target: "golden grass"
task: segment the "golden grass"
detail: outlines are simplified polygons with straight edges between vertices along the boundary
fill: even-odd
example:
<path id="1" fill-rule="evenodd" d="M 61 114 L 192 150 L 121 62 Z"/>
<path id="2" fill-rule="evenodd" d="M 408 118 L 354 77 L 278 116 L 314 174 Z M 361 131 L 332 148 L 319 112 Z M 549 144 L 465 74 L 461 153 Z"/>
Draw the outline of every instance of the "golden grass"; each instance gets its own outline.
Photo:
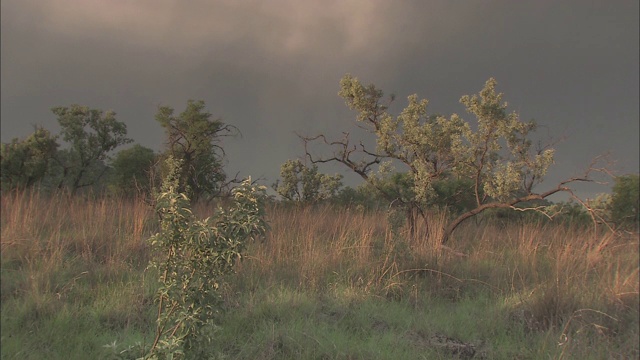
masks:
<path id="1" fill-rule="evenodd" d="M 588 326 L 599 329 L 615 329 L 625 315 L 637 324 L 639 284 L 638 234 L 622 235 L 554 224 L 476 225 L 472 220 L 460 227 L 445 248 L 434 242 L 446 221 L 441 215 L 432 215 L 428 232 L 421 223 L 414 239 L 408 239 L 405 229 L 391 229 L 385 212 L 366 212 L 329 206 L 295 207 L 272 205 L 268 210 L 270 230 L 263 241 L 251 244 L 244 260 L 238 267 L 237 286 L 246 290 L 286 283 L 305 290 L 330 291 L 340 286 L 371 294 L 394 297 L 411 296 L 416 300 L 437 296 L 455 300 L 463 296 L 473 296 L 474 291 L 486 291 L 504 299 L 505 309 L 515 313 L 522 310 L 524 321 L 532 322 L 531 326 Z M 11 271 L 24 273 L 23 296 L 34 295 L 42 285 L 52 290 L 65 284 L 36 284 L 43 281 L 42 274 L 57 272 L 71 261 L 142 272 L 149 256 L 145 240 L 158 229 L 154 211 L 140 201 L 112 198 L 88 200 L 60 195 L 46 196 L 36 192 L 26 191 L 1 195 L 1 246 L 3 278 Z M 195 212 L 206 215 L 213 210 L 200 205 Z"/>
<path id="2" fill-rule="evenodd" d="M 433 297 L 445 297 L 453 301 L 485 290 L 504 302 L 505 313 L 512 314 L 530 330 L 561 329 L 585 332 L 587 328 L 598 333 L 620 333 L 637 327 L 639 298 L 638 235 L 623 235 L 565 226 L 561 224 L 477 225 L 471 221 L 458 230 L 448 247 L 440 246 L 433 241 L 444 226 L 445 218 L 433 216 L 428 234 L 421 225 L 414 239 L 406 239 L 406 231 L 395 238 L 384 213 L 365 213 L 332 207 L 302 208 L 285 208 L 276 206 L 269 210 L 271 229 L 264 242 L 251 245 L 248 256 L 239 268 L 238 279 L 251 279 L 248 289 L 285 282 L 302 288 L 322 292 L 330 291 L 339 286 L 348 286 L 356 291 L 394 298 L 407 297 L 424 302 Z"/>
<path id="3" fill-rule="evenodd" d="M 11 262 L 23 269 L 36 267 L 42 270 L 55 270 L 70 261 L 77 260 L 87 263 L 98 263 L 116 266 L 134 262 L 145 264 L 147 259 L 145 239 L 152 233 L 152 226 L 155 222 L 152 210 L 141 202 L 116 198 L 104 198 L 89 200 L 78 197 L 74 198 L 61 194 L 47 196 L 35 191 L 4 194 L 1 201 L 1 248 L 3 262 Z"/>

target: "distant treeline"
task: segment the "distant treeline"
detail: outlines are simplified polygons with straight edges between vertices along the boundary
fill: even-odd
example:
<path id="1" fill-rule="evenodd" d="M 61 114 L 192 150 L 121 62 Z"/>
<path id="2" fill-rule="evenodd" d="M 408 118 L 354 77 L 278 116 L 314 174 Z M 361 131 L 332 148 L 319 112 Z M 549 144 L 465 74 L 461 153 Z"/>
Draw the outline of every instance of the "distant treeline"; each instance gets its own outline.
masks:
<path id="1" fill-rule="evenodd" d="M 448 215 L 450 221 L 441 241 L 445 242 L 458 225 L 470 218 L 523 219 L 544 219 L 574 223 L 605 223 L 613 229 L 637 229 L 640 221 L 638 174 L 632 174 L 616 177 L 612 192 L 590 200 L 577 198 L 569 185 L 576 182 L 593 181 L 593 174 L 601 171 L 592 164 L 583 176 L 570 178 L 543 192 L 534 190 L 542 183 L 549 166 L 553 163 L 554 149 L 540 144 L 534 147 L 530 134 L 538 127 L 534 121 L 522 122 L 517 113 L 508 112 L 501 93 L 495 93 L 496 81 L 490 78 L 478 95 L 464 96 L 460 100 L 477 121 L 473 126 L 456 114 L 447 117 L 427 114 L 425 101 L 412 94 L 408 99 L 408 106 L 398 115 L 389 114 L 388 110 L 395 97 L 384 98 L 383 92 L 372 85 L 364 86 L 354 77 L 347 75 L 341 81 L 339 94 L 357 114 L 354 126 L 374 137 L 376 145 L 373 149 L 366 146 L 372 139 L 352 139 L 346 130 L 342 139 L 330 140 L 324 135 L 300 136 L 305 146 L 304 160 L 289 160 L 281 166 L 280 177 L 272 186 L 278 195 L 271 200 L 294 204 L 311 204 L 323 202 L 363 209 L 385 208 L 402 213 L 410 228 L 414 229 L 417 221 L 428 222 L 429 214 L 437 211 Z M 37 125 L 32 134 L 1 145 L 1 192 L 33 188 L 46 192 L 63 192 L 129 197 L 144 197 L 153 204 L 156 190 L 167 175 L 167 158 L 178 160 L 179 191 L 187 195 L 192 202 L 209 201 L 227 196 L 242 179 L 228 177 L 224 168 L 226 161 L 222 138 L 240 134 L 239 129 L 216 118 L 206 111 L 204 102 L 189 100 L 184 111 L 176 115 L 172 107 L 160 107 L 155 117 L 165 131 L 164 147 L 159 153 L 138 144 L 115 152 L 121 147 L 134 141 L 127 137 L 127 125 L 117 120 L 115 112 L 74 105 L 52 109 L 62 130 L 57 135 Z M 317 164 L 339 163 L 361 177 L 364 182 L 356 188 L 342 186 L 342 175 L 320 174 Z M 573 200 L 567 203 L 554 204 L 546 198 L 559 192 L 568 192 Z M 332 155 L 321 157 L 309 151 L 312 143 L 329 149 Z"/>

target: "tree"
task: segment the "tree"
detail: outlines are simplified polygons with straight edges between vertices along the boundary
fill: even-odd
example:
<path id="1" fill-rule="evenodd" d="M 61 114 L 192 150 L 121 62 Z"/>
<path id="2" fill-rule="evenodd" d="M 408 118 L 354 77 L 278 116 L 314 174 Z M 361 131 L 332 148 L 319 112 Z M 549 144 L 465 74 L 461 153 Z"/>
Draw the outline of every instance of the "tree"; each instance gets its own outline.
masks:
<path id="1" fill-rule="evenodd" d="M 530 135 L 536 128 L 535 121 L 522 122 L 517 113 L 507 111 L 507 103 L 502 101 L 502 94 L 496 92 L 496 81 L 490 78 L 478 95 L 463 96 L 460 101 L 477 121 L 475 129 L 455 113 L 448 118 L 441 116 L 428 116 L 427 111 L 427 100 L 412 95 L 408 97 L 408 104 L 399 115 L 393 116 L 387 111 L 395 98 L 383 99 L 383 92 L 372 85 L 364 86 L 354 77 L 347 75 L 341 79 L 339 94 L 350 108 L 357 112 L 357 125 L 375 136 L 377 144 L 375 149 L 366 146 L 363 141 L 354 142 L 346 131 L 342 139 L 330 141 L 322 134 L 314 137 L 301 136 L 305 146 L 305 152 L 312 163 L 338 162 L 345 165 L 379 190 L 391 201 L 406 208 L 410 214 L 409 221 L 420 214 L 426 223 L 428 209 L 438 202 L 437 182 L 448 179 L 470 185 L 468 191 L 473 197 L 473 206 L 451 220 L 444 230 L 441 242 L 446 242 L 453 231 L 465 220 L 491 208 L 515 208 L 520 204 L 542 199 L 561 191 L 571 191 L 567 184 L 577 181 L 589 181 L 590 169 L 584 176 L 568 179 L 546 192 L 534 192 L 534 186 L 540 183 L 553 161 L 554 150 L 546 147 L 533 148 Z M 412 187 L 412 194 L 406 197 L 400 196 L 382 186 L 393 176 L 395 166 L 402 166 Z M 332 156 L 317 157 L 308 150 L 308 143 L 321 141 L 334 150 Z"/>
<path id="2" fill-rule="evenodd" d="M 61 176 L 58 187 L 62 188 L 65 184 L 70 188 L 72 194 L 81 188 L 94 185 L 105 173 L 107 168 L 103 161 L 108 160 L 108 154 L 117 147 L 133 141 L 126 137 L 127 131 L 126 124 L 115 119 L 115 112 L 92 109 L 86 106 L 72 105 L 68 107 L 56 107 L 51 110 L 58 118 L 61 129 L 62 139 L 69 144 L 70 148 L 59 151 L 55 159 L 61 170 Z"/>
<path id="3" fill-rule="evenodd" d="M 610 212 L 613 222 L 620 227 L 625 228 L 637 229 L 640 222 L 640 176 L 637 174 L 630 174 L 616 177 L 610 204 Z"/>
<path id="4" fill-rule="evenodd" d="M 0 171 L 2 191 L 20 188 L 28 188 L 38 183 L 46 176 L 49 169 L 49 164 L 57 150 L 58 144 L 56 140 L 56 136 L 52 136 L 48 130 L 40 127 L 36 127 L 34 133 L 23 140 L 15 138 L 9 143 L 1 145 L 0 152 Z"/>
<path id="5" fill-rule="evenodd" d="M 178 116 L 174 116 L 174 109 L 170 107 L 160 107 L 156 119 L 165 130 L 167 138 L 165 157 L 170 156 L 181 161 L 180 178 L 181 187 L 180 192 L 187 193 L 193 202 L 204 196 L 214 197 L 220 194 L 227 176 L 223 169 L 225 153 L 221 143 L 222 137 L 238 135 L 239 131 L 236 127 L 226 124 L 219 119 L 211 119 L 212 115 L 204 110 L 205 106 L 204 102 L 189 100 L 186 109 Z"/>
<path id="6" fill-rule="evenodd" d="M 113 170 L 110 184 L 114 192 L 130 197 L 140 192 L 146 193 L 150 191 L 150 170 L 156 160 L 156 155 L 152 149 L 136 144 L 133 147 L 119 151 L 116 155 L 111 163 Z"/>
<path id="7" fill-rule="evenodd" d="M 277 193 L 289 201 L 311 203 L 335 197 L 339 189 L 342 185 L 342 175 L 338 174 L 333 175 L 319 174 L 317 165 L 307 166 L 299 160 L 287 160 L 281 167 L 280 175 L 283 181 L 278 180 L 273 186 Z"/>

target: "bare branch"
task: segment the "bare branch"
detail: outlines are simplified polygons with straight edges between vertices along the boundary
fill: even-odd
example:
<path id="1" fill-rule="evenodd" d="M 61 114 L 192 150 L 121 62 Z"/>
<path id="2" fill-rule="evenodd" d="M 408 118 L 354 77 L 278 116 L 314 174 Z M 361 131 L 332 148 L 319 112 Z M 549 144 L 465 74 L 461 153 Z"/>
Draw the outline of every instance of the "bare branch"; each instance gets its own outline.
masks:
<path id="1" fill-rule="evenodd" d="M 467 219 L 491 208 L 508 208 L 522 211 L 533 210 L 537 208 L 517 208 L 515 205 L 536 200 L 543 200 L 552 195 L 561 192 L 565 192 L 587 209 L 595 224 L 597 224 L 599 220 L 607 226 L 613 232 L 613 228 L 601 216 L 584 201 L 580 199 L 568 185 L 572 183 L 585 182 L 603 184 L 591 178 L 594 172 L 601 173 L 612 174 L 606 167 L 595 167 L 595 165 L 606 157 L 598 156 L 592 160 L 589 167 L 582 176 L 574 177 L 562 181 L 554 188 L 540 194 L 530 193 L 525 196 L 517 197 L 505 202 L 494 202 L 483 204 L 474 209 L 463 214 L 451 222 L 444 232 L 442 239 L 442 243 L 446 242 L 454 230 L 463 222 Z M 547 216 L 550 216 L 545 212 L 538 211 Z"/>
<path id="2" fill-rule="evenodd" d="M 321 163 L 338 162 L 345 165 L 350 169 L 359 175 L 365 180 L 369 180 L 369 173 L 374 165 L 380 164 L 383 158 L 381 155 L 367 151 L 362 143 L 360 145 L 362 150 L 358 151 L 357 146 L 350 144 L 350 134 L 344 131 L 342 140 L 328 141 L 326 136 L 322 134 L 311 137 L 306 137 L 295 133 L 304 142 L 305 155 L 313 164 Z M 321 139 L 323 143 L 332 147 L 338 147 L 338 149 L 333 151 L 333 156 L 329 157 L 324 157 L 314 158 L 308 147 L 308 143 Z M 373 157 L 370 161 L 363 160 L 354 160 L 351 155 L 361 153 Z"/>

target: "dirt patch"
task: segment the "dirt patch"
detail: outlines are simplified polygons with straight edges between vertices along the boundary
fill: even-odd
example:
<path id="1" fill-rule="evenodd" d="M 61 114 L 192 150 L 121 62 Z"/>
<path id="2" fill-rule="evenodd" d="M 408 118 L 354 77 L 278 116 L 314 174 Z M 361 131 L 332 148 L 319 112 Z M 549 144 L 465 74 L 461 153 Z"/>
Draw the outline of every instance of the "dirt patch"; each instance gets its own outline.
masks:
<path id="1" fill-rule="evenodd" d="M 375 331 L 380 332 L 386 332 L 390 330 L 390 326 L 386 323 L 382 321 L 376 320 L 374 320 L 372 325 L 372 329 Z"/>
<path id="2" fill-rule="evenodd" d="M 424 348 L 437 349 L 450 355 L 458 359 L 486 359 L 486 353 L 480 350 L 478 345 L 452 338 L 442 334 L 426 334 L 410 331 L 404 336 L 413 344 L 418 347 Z"/>
<path id="3" fill-rule="evenodd" d="M 476 346 L 471 343 L 466 343 L 456 339 L 440 334 L 433 334 L 429 339 L 430 345 L 433 347 L 443 348 L 446 352 L 456 356 L 462 359 L 470 359 L 475 358 L 477 353 Z"/>

